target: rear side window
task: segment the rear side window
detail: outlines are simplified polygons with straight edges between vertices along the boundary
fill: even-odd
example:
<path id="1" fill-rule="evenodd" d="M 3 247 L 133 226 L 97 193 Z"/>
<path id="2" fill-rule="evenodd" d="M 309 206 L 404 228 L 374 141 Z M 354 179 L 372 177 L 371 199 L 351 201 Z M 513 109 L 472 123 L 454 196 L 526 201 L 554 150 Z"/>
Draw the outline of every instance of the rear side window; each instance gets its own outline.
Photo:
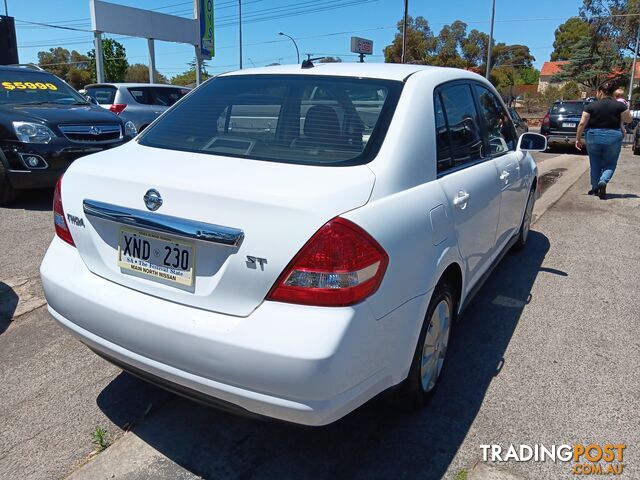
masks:
<path id="1" fill-rule="evenodd" d="M 453 158 L 451 154 L 451 147 L 449 139 L 449 133 L 446 119 L 439 94 L 437 94 L 435 98 L 435 115 L 436 135 L 437 157 L 437 170 L 439 173 L 447 170 L 453 167 Z"/>
<path id="2" fill-rule="evenodd" d="M 491 156 L 498 155 L 514 150 L 516 146 L 516 134 L 512 119 L 499 100 L 491 91 L 483 86 L 476 84 L 475 88 L 481 115 L 483 117 L 485 129 L 483 131 L 485 147 L 485 152 L 489 151 Z"/>
<path id="3" fill-rule="evenodd" d="M 448 168 L 456 168 L 467 163 L 473 162 L 482 158 L 483 139 L 481 133 L 480 123 L 470 85 L 466 84 L 456 84 L 442 88 L 439 92 L 447 128 L 448 137 L 444 135 L 444 130 L 442 126 L 437 134 L 437 140 L 442 144 L 437 147 L 445 152 L 445 147 L 442 143 L 446 137 L 450 143 L 452 159 L 449 163 L 439 163 L 439 173 Z"/>
<path id="4" fill-rule="evenodd" d="M 353 165 L 369 162 L 377 152 L 386 132 L 402 89 L 402 82 L 382 80 L 308 75 L 237 75 L 217 78 L 208 82 L 167 113 L 152 127 L 146 130 L 139 140 L 141 144 L 154 147 L 288 163 L 319 165 Z"/>
<path id="5" fill-rule="evenodd" d="M 87 88 L 87 95 L 92 97 L 100 104 L 113 104 L 115 99 L 117 89 L 115 87 L 103 86 L 98 87 L 91 87 Z"/>
<path id="6" fill-rule="evenodd" d="M 147 87 L 131 87 L 127 89 L 137 103 L 147 105 L 151 105 L 153 102 L 151 94 L 151 89 Z"/>
<path id="7" fill-rule="evenodd" d="M 156 105 L 167 106 L 171 106 L 177 102 L 181 98 L 190 91 L 187 89 L 183 89 L 167 87 L 152 87 L 153 97 L 153 103 Z"/>
<path id="8" fill-rule="evenodd" d="M 581 115 L 584 107 L 584 104 L 580 102 L 573 102 L 569 103 L 557 103 L 553 105 L 550 111 L 550 115 L 561 115 L 559 114 L 568 115 Z"/>

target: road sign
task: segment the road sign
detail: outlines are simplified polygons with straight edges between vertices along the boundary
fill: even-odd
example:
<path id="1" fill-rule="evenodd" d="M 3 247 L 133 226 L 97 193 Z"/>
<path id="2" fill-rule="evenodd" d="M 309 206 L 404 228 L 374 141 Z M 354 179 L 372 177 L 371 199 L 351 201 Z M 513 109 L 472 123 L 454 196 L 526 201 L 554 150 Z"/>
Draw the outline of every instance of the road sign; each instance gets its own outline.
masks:
<path id="1" fill-rule="evenodd" d="M 198 15 L 200 38 L 200 51 L 202 59 L 211 60 L 215 55 L 214 26 L 214 0 L 198 0 Z"/>
<path id="2" fill-rule="evenodd" d="M 351 37 L 351 52 L 356 53 L 363 55 L 371 55 L 373 52 L 373 41 L 367 39 L 356 37 Z"/>

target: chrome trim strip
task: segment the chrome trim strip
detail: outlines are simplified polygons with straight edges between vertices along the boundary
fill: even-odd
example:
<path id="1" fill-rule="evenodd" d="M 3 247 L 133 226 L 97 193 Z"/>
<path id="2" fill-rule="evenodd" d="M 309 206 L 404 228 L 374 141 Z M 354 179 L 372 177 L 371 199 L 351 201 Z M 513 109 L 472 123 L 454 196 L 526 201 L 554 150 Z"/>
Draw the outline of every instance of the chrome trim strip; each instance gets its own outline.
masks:
<path id="1" fill-rule="evenodd" d="M 97 201 L 86 199 L 82 201 L 85 215 L 118 223 L 191 239 L 206 241 L 231 247 L 238 247 L 244 239 L 244 233 L 241 229 L 199 222 L 181 218 L 122 207 L 115 205 Z"/>

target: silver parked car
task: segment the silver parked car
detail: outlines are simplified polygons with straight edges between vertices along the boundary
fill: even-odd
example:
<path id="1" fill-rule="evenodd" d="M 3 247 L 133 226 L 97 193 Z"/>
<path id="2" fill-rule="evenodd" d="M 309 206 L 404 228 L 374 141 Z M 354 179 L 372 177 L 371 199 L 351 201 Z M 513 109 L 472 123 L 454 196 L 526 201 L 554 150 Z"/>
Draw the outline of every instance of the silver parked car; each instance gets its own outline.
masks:
<path id="1" fill-rule="evenodd" d="M 101 83 L 88 85 L 85 88 L 87 96 L 91 97 L 101 106 L 121 116 L 123 120 L 133 122 L 139 132 L 145 128 L 162 113 L 190 91 L 188 87 L 159 84 L 131 83 Z"/>

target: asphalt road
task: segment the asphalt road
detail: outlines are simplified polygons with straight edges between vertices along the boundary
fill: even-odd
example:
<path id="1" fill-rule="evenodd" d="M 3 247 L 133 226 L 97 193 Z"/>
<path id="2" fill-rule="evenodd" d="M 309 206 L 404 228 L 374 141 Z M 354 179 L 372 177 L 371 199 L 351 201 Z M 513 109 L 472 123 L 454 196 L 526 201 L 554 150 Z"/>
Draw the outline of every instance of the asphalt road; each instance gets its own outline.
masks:
<path id="1" fill-rule="evenodd" d="M 547 444 L 604 442 L 627 443 L 625 474 L 617 478 L 640 479 L 638 412 L 640 408 L 640 296 L 638 292 L 640 230 L 640 164 L 626 149 L 610 191 L 613 197 L 605 201 L 584 195 L 589 186 L 586 174 L 537 222 L 525 251 L 508 255 L 496 269 L 456 328 L 442 384 L 430 405 L 420 413 L 398 412 L 383 398 L 373 400 L 343 420 L 319 429 L 298 428 L 232 416 L 160 391 L 102 361 L 55 325 L 42 307 L 0 324 L 0 478 L 62 478 L 86 460 L 94 448 L 90 435 L 96 426 L 104 427 L 115 444 L 77 472 L 75 478 L 419 478 L 423 479 L 452 478 L 461 470 L 470 470 L 481 458 L 480 444 Z M 46 194 L 13 209 L 0 209 L 0 279 L 33 277 L 53 230 Z M 511 462 L 494 466 L 532 480 L 571 477 L 568 464 Z M 556 154 L 537 154 L 539 162 Z"/>

